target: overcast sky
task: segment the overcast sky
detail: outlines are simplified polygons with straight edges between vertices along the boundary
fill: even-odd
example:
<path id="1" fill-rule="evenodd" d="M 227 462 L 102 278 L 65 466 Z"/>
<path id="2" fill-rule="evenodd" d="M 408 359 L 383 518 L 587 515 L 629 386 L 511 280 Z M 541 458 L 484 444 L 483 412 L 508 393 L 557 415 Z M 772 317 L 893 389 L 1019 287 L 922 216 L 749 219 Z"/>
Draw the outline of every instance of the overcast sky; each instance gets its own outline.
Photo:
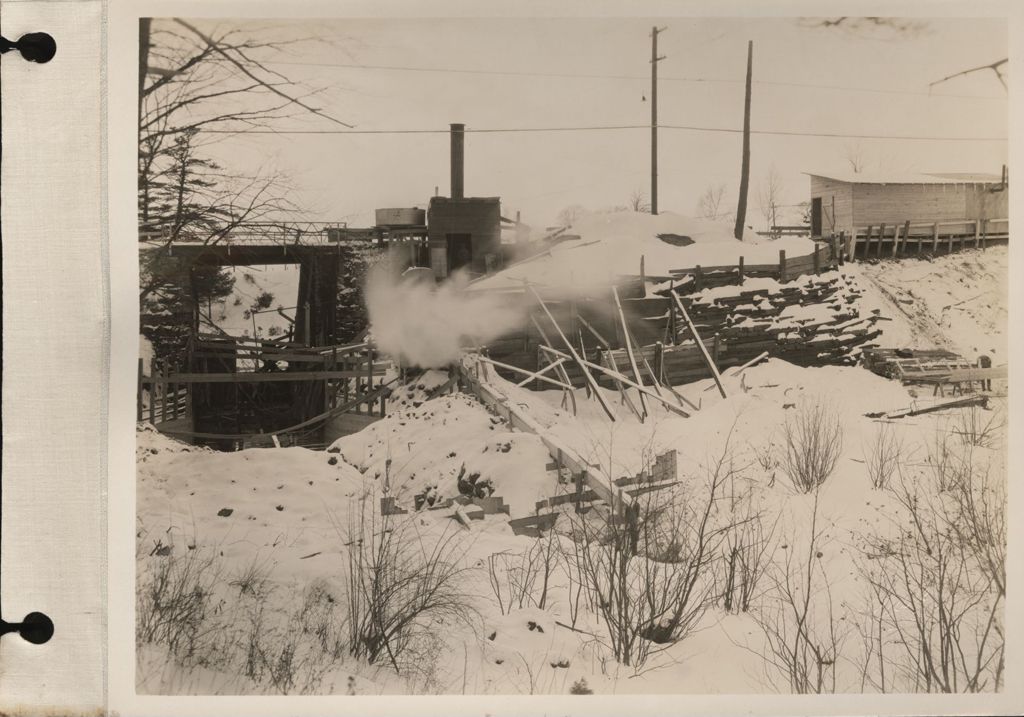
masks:
<path id="1" fill-rule="evenodd" d="M 326 90 L 318 99 L 321 108 L 361 130 L 445 129 L 453 121 L 473 129 L 644 125 L 650 121 L 650 28 L 655 24 L 668 28 L 659 38 L 659 118 L 662 125 L 741 128 L 747 40 L 754 41 L 753 130 L 935 137 L 1006 138 L 1008 97 L 992 71 L 972 74 L 936 86 L 929 97 L 930 81 L 1007 56 L 1006 22 L 997 20 L 929 19 L 920 31 L 867 33 L 812 27 L 796 19 L 542 19 L 305 20 L 287 25 L 287 34 L 318 36 L 329 42 L 300 45 L 274 59 L 273 70 Z M 294 202 L 310 209 L 310 219 L 347 221 L 354 226 L 372 225 L 374 207 L 424 206 L 438 185 L 442 195 L 449 193 L 448 134 L 248 135 L 224 140 L 215 151 L 224 163 L 241 170 L 270 165 L 290 173 L 299 188 Z M 597 209 L 627 203 L 634 190 L 649 191 L 650 133 L 642 128 L 624 130 L 468 134 L 466 142 L 466 196 L 501 196 L 505 217 L 521 210 L 524 221 L 539 226 L 553 223 L 560 209 L 575 204 Z M 692 215 L 705 187 L 725 183 L 730 207 L 735 206 L 740 163 L 741 134 L 665 129 L 660 130 L 660 208 Z M 858 139 L 757 135 L 752 138 L 751 224 L 762 222 L 757 204 L 758 185 L 773 165 L 782 180 L 785 204 L 807 200 L 810 182 L 802 172 L 849 171 L 846 152 Z M 867 171 L 999 172 L 1007 153 L 1007 141 L 915 141 L 859 139 Z M 342 129 L 324 120 L 313 118 L 280 124 L 277 129 Z"/>

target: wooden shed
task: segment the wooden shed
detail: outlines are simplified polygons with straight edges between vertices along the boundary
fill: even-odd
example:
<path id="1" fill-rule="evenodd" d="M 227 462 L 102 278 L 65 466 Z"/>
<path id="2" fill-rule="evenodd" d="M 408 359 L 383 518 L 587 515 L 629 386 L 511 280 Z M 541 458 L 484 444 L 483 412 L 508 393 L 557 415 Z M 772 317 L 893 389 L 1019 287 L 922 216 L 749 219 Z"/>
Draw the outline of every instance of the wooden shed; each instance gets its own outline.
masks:
<path id="1" fill-rule="evenodd" d="M 855 229 L 871 225 L 940 222 L 1004 219 L 1008 216 L 1008 190 L 1005 175 L 957 173 L 933 174 L 875 174 L 851 173 L 846 175 L 806 173 L 810 176 L 811 222 L 812 236 L 825 237 L 843 232 L 850 236 Z"/>

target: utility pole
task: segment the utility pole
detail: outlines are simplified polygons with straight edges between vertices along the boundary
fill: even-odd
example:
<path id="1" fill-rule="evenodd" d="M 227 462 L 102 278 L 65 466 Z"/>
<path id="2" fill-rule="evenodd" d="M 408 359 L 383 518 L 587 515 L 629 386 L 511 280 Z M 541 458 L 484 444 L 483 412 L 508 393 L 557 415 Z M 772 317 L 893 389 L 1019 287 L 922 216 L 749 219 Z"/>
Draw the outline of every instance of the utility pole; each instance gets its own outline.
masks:
<path id="1" fill-rule="evenodd" d="M 650 208 L 652 215 L 658 215 L 658 190 L 657 181 L 658 177 L 657 162 L 658 155 L 657 146 L 657 63 L 666 56 L 658 56 L 657 43 L 658 34 L 666 29 L 654 26 L 651 33 L 652 43 L 651 70 L 651 80 L 652 84 L 651 93 L 651 187 Z"/>
<path id="2" fill-rule="evenodd" d="M 749 183 L 750 143 L 750 121 L 752 74 L 752 41 L 748 41 L 748 50 L 745 97 L 743 139 L 739 195 L 734 234 L 735 238 L 742 241 L 744 229 Z"/>

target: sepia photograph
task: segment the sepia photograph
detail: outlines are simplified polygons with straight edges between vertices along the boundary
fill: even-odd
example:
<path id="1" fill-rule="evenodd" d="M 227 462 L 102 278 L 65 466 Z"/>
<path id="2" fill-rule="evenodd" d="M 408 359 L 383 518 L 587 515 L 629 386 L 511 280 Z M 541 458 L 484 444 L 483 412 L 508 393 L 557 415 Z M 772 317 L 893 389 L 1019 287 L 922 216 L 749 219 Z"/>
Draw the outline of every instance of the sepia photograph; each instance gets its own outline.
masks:
<path id="1" fill-rule="evenodd" d="M 137 215 L 138 360 L 112 379 L 134 387 L 134 691 L 140 695 L 911 695 L 1007 691 L 1007 532 L 1009 308 L 1009 33 L 1005 17 L 675 17 L 639 13 L 633 17 L 417 17 L 283 18 L 160 16 L 138 18 L 137 102 L 110 106 L 137 131 L 136 182 L 110 198 Z"/>

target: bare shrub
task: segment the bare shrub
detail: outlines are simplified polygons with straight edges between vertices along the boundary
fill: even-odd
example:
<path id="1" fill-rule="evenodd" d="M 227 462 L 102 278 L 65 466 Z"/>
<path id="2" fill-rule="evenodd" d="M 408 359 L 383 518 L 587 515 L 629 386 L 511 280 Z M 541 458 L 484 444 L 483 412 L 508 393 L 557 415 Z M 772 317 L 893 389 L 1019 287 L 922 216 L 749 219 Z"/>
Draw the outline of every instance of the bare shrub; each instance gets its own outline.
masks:
<path id="1" fill-rule="evenodd" d="M 898 469 L 904 453 L 903 442 L 893 427 L 887 423 L 878 423 L 872 442 L 864 450 L 864 459 L 872 486 L 876 489 L 884 489 L 888 486 L 892 477 Z"/>
<path id="2" fill-rule="evenodd" d="M 342 658 L 346 650 L 343 622 L 336 613 L 336 603 L 322 585 L 316 584 L 305 591 L 302 601 L 283 624 L 265 620 L 266 600 L 256 599 L 250 607 L 248 628 L 246 634 L 245 675 L 257 683 L 266 682 L 281 694 L 310 693 L 318 689 L 324 677 Z"/>
<path id="3" fill-rule="evenodd" d="M 257 597 L 264 595 L 267 590 L 268 579 L 270 570 L 268 562 L 261 561 L 256 556 L 248 565 L 239 571 L 228 584 L 238 589 L 240 595 L 250 595 Z"/>
<path id="4" fill-rule="evenodd" d="M 774 537 L 779 521 L 778 517 L 766 528 L 763 514 L 748 512 L 736 521 L 733 527 L 726 533 L 721 564 L 723 574 L 721 595 L 723 608 L 729 612 L 748 612 L 759 592 L 758 587 L 769 566 L 775 542 Z"/>
<path id="5" fill-rule="evenodd" d="M 706 468 L 703 490 L 684 496 L 674 491 L 660 497 L 658 492 L 644 494 L 617 512 L 593 512 L 573 518 L 572 533 L 578 547 L 575 557 L 581 578 L 607 634 L 601 639 L 619 663 L 640 672 L 649 659 L 689 635 L 716 596 L 712 567 L 730 525 L 720 524 L 718 507 L 724 487 L 731 476 L 731 455 L 728 442 L 721 456 Z"/>
<path id="6" fill-rule="evenodd" d="M 824 404 L 819 402 L 809 406 L 805 405 L 798 409 L 795 416 L 786 420 L 784 427 L 784 451 L 782 455 L 782 465 L 797 491 L 809 493 L 824 483 L 834 470 L 842 451 L 843 444 L 842 429 L 838 414 L 832 411 Z"/>
<path id="7" fill-rule="evenodd" d="M 862 665 L 868 681 L 882 690 L 950 693 L 1001 689 L 1004 661 L 1003 604 L 1005 600 L 1005 486 L 976 464 L 971 450 L 947 453 L 940 473 L 935 469 L 901 479 L 893 491 L 903 513 L 894 520 L 895 537 L 866 537 L 861 571 L 877 596 L 867 617 L 879 634 L 877 644 L 894 644 L 895 650 L 875 653 L 876 663 Z"/>
<path id="8" fill-rule="evenodd" d="M 767 651 L 763 654 L 770 682 L 781 689 L 780 676 L 792 693 L 809 694 L 835 693 L 836 689 L 836 667 L 846 636 L 835 614 L 831 589 L 822 564 L 822 537 L 818 522 L 818 494 L 815 490 L 809 535 L 805 551 L 798 551 L 797 545 L 784 546 L 785 556 L 782 564 L 769 573 L 772 587 L 768 600 L 754 616 L 766 639 Z"/>
<path id="9" fill-rule="evenodd" d="M 984 448 L 994 448 L 998 446 L 1002 430 L 1005 424 L 998 412 L 981 408 L 977 406 L 972 406 L 967 409 L 960 411 L 956 417 L 953 432 L 967 445 Z"/>
<path id="10" fill-rule="evenodd" d="M 469 622 L 472 615 L 471 596 L 463 591 L 462 579 L 466 570 L 458 564 L 456 533 L 448 531 L 433 540 L 420 533 L 416 517 L 378 516 L 370 500 L 364 498 L 347 537 L 349 548 L 345 578 L 348 602 L 349 651 L 352 655 L 372 663 L 386 659 L 399 674 L 403 674 L 403 656 L 407 649 L 421 643 L 436 621 L 449 619 Z M 413 663 L 417 651 L 413 649 L 408 653 Z"/>
<path id="11" fill-rule="evenodd" d="M 552 577 L 559 558 L 560 548 L 558 537 L 553 530 L 535 540 L 529 549 L 518 553 L 503 551 L 489 555 L 487 563 L 489 584 L 503 616 L 515 608 L 521 609 L 530 606 L 545 609 Z"/>
<path id="12" fill-rule="evenodd" d="M 139 645 L 154 643 L 164 647 L 184 666 L 210 665 L 217 661 L 226 638 L 224 623 L 220 615 L 224 602 L 216 596 L 216 588 L 221 579 L 221 568 L 212 552 L 195 548 L 179 556 L 171 554 L 161 556 L 149 561 L 149 570 L 139 575 L 136 591 L 136 640 Z"/>

